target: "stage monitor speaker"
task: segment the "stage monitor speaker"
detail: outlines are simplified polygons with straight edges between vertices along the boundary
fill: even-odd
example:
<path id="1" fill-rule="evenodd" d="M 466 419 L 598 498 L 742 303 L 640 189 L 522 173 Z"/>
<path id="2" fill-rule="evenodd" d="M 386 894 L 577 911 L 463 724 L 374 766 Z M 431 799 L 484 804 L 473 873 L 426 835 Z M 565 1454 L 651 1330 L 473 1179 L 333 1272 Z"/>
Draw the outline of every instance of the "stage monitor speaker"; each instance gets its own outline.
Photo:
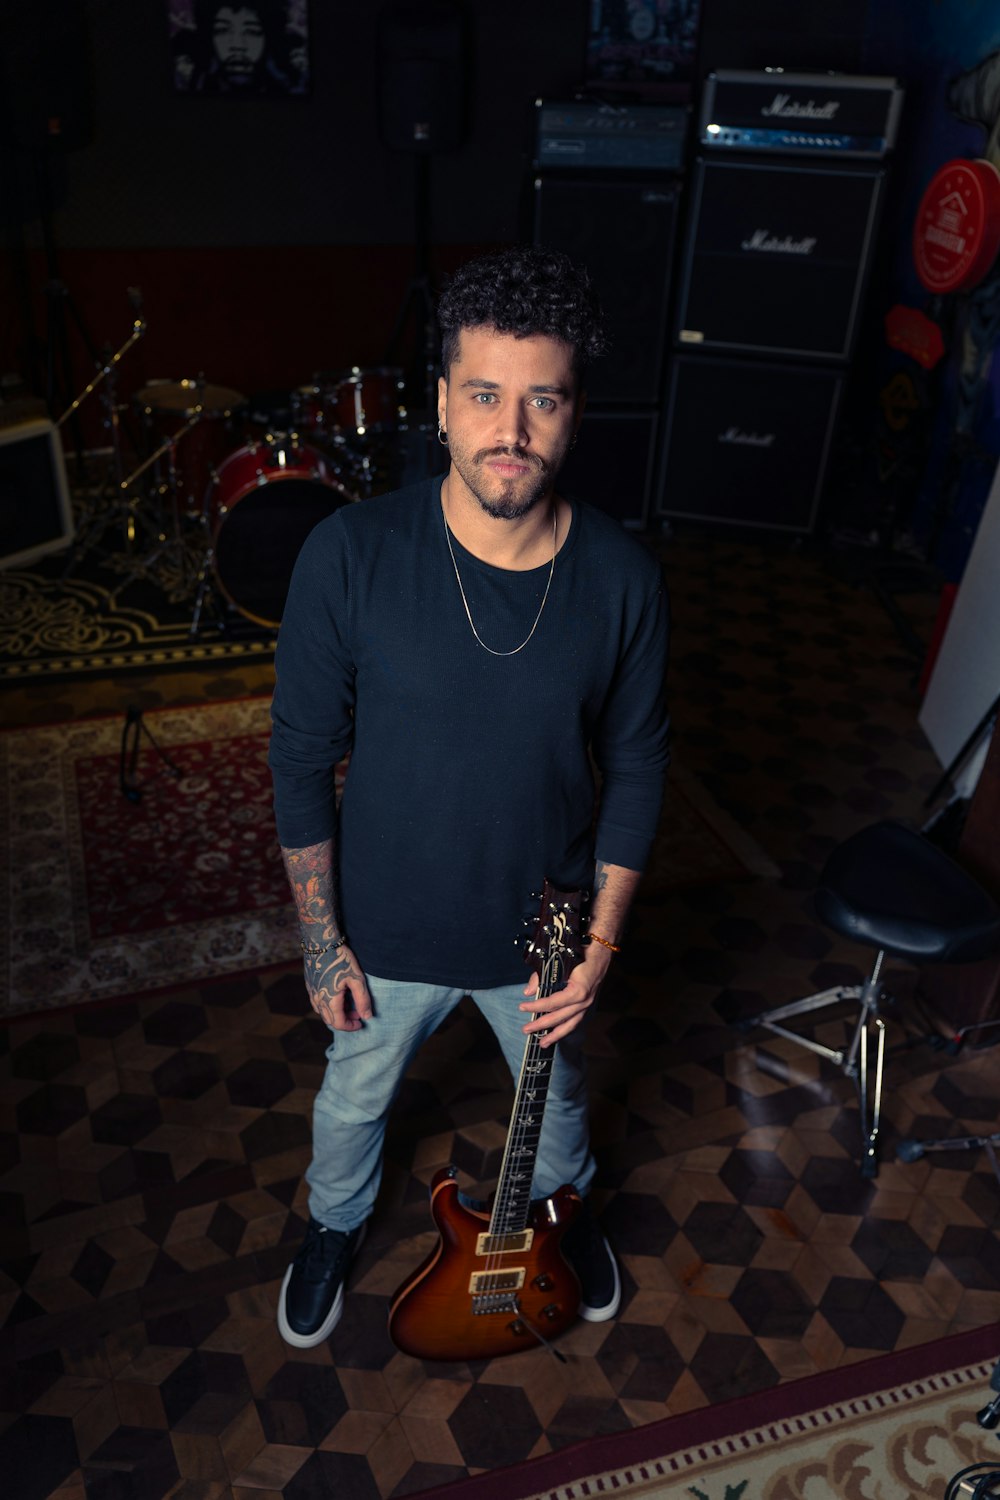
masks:
<path id="1" fill-rule="evenodd" d="M 52 149 L 73 150 L 90 144 L 94 135 L 93 62 L 85 0 L 5 0 L 0 7 L 0 133 L 11 134 L 18 147 L 33 149 L 46 145 Z"/>
<path id="2" fill-rule="evenodd" d="M 843 378 L 838 370 L 681 355 L 672 361 L 655 506 L 656 514 L 808 534 L 815 524 L 834 431 Z"/>
<path id="3" fill-rule="evenodd" d="M 466 22 L 464 8 L 454 0 L 387 0 L 380 11 L 378 23 L 378 93 L 380 126 L 383 143 L 390 148 L 420 154 L 457 149 L 464 143 L 466 131 Z"/>
<path id="4" fill-rule="evenodd" d="M 589 269 L 606 313 L 611 348 L 588 372 L 587 389 L 592 400 L 636 406 L 660 400 L 664 357 L 668 336 L 669 298 L 679 187 L 671 178 L 573 179 L 543 176 L 535 182 L 534 243 L 566 253 Z"/>
<path id="5" fill-rule="evenodd" d="M 617 519 L 629 529 L 642 529 L 647 523 L 655 468 L 657 411 L 596 410 L 589 406 L 582 421 L 576 445 L 569 455 L 557 481 L 557 490 L 565 496 L 585 501 Z"/>
<path id="6" fill-rule="evenodd" d="M 74 530 L 60 436 L 54 424 L 46 420 L 35 420 L 0 429 L 0 568 L 32 563 L 50 553 L 64 549 L 72 541 Z"/>
<path id="7" fill-rule="evenodd" d="M 841 169 L 774 160 L 735 161 L 714 159 L 697 160 L 678 301 L 677 339 L 680 344 L 714 350 L 847 361 L 853 348 L 872 250 L 884 177 L 882 168 Z"/>

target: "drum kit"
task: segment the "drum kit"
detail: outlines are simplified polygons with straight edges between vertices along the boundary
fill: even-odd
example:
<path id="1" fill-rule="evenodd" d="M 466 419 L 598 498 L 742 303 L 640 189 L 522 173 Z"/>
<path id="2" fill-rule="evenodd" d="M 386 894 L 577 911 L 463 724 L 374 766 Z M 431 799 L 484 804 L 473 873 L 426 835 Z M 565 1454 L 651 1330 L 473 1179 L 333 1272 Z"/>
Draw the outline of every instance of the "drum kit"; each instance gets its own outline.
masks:
<path id="1" fill-rule="evenodd" d="M 340 508 L 439 471 L 441 451 L 430 423 L 409 420 L 401 369 L 385 366 L 316 374 L 308 384 L 247 397 L 237 390 L 197 378 L 149 381 L 130 398 L 140 428 L 139 463 L 125 476 L 119 433 L 114 371 L 122 352 L 146 330 L 138 318 L 131 338 L 83 394 L 105 377 L 104 401 L 112 434 L 113 472 L 77 525 L 77 544 L 65 572 L 111 528 L 121 526 L 121 543 L 104 560 L 120 577 L 112 598 L 137 579 L 150 581 L 176 603 L 191 603 L 190 634 L 196 635 L 208 615 L 223 626 L 231 609 L 257 625 L 274 628 L 280 623 L 295 561 L 311 528 Z M 60 421 L 79 407 L 81 395 Z"/>
<path id="2" fill-rule="evenodd" d="M 250 400 L 235 390 L 197 380 L 150 382 L 133 396 L 149 453 L 131 479 L 150 473 L 156 520 L 152 546 L 128 569 L 129 577 L 161 575 L 175 598 L 192 598 L 191 633 L 198 632 L 205 608 L 221 597 L 247 619 L 270 628 L 279 625 L 295 561 L 308 532 L 333 511 L 420 476 L 430 462 L 428 425 L 411 426 L 403 399 L 403 377 L 399 368 L 352 368 L 286 391 L 266 392 Z"/>

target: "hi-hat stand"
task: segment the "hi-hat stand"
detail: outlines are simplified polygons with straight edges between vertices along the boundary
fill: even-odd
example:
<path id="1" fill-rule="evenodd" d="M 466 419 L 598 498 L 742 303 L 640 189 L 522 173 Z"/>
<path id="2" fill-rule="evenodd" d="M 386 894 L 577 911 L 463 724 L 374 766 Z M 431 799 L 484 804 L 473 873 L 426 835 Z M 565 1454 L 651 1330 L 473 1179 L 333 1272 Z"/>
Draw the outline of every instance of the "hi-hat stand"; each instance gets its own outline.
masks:
<path id="1" fill-rule="evenodd" d="M 1000 1142 L 1000 1131 L 987 1135 L 977 1135 L 929 1140 L 910 1138 L 901 1140 L 897 1147 L 897 1155 L 903 1162 L 911 1162 L 921 1159 L 927 1152 L 984 1149 L 999 1183 L 1000 1183 L 1000 1162 L 996 1149 Z"/>

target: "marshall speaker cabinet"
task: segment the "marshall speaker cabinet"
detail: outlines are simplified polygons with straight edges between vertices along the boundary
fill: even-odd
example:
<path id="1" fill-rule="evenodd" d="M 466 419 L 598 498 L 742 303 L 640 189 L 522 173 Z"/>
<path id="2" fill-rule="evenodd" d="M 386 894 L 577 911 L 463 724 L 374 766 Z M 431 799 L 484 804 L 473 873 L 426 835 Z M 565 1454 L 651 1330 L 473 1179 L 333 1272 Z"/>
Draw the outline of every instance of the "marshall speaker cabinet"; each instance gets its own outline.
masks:
<path id="1" fill-rule="evenodd" d="M 679 517 L 804 533 L 813 530 L 834 429 L 843 376 L 837 369 L 782 365 L 705 356 L 678 356 L 672 361 L 665 417 L 665 437 L 655 495 L 655 513 L 662 517 Z"/>
<path id="2" fill-rule="evenodd" d="M 570 453 L 560 473 L 557 487 L 561 494 L 588 502 L 619 520 L 628 529 L 641 529 L 646 525 L 655 470 L 657 424 L 658 418 L 656 411 L 597 410 L 588 405 L 581 425 L 576 446 Z"/>
<path id="3" fill-rule="evenodd" d="M 884 177 L 881 167 L 850 167 L 773 159 L 749 160 L 705 155 L 697 160 L 693 175 L 690 212 L 678 301 L 677 344 L 713 351 L 845 362 L 854 343 L 871 254 Z"/>
<path id="4" fill-rule="evenodd" d="M 629 178 L 544 177 L 535 181 L 534 243 L 565 252 L 588 267 L 602 302 L 612 340 L 610 352 L 595 364 L 588 380 L 589 399 L 635 406 L 659 401 L 667 336 L 671 270 L 679 189 L 677 181 L 669 177 Z"/>

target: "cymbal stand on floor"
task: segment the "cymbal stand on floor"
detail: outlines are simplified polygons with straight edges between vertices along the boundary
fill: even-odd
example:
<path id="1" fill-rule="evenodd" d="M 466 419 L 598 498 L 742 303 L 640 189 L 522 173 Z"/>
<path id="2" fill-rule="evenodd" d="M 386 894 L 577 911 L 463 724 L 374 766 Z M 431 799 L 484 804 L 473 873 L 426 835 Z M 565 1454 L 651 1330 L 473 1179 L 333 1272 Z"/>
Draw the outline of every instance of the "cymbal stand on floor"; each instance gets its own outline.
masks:
<path id="1" fill-rule="evenodd" d="M 193 584 L 193 578 L 188 578 L 192 564 L 190 547 L 183 533 L 178 500 L 176 450 L 178 442 L 201 421 L 203 408 L 199 405 L 180 429 L 166 439 L 120 483 L 117 509 L 123 522 L 126 556 L 132 559 L 109 597 L 113 601 L 122 590 L 137 579 L 150 577 L 167 561 L 175 562 L 183 584 Z M 134 492 L 135 482 L 150 470 L 166 456 L 166 478 L 144 496 Z M 141 526 L 145 527 L 149 550 L 137 557 L 133 555 Z M 156 503 L 155 517 L 145 516 L 142 511 L 143 504 L 151 499 Z"/>
<path id="2" fill-rule="evenodd" d="M 111 460 L 101 484 L 84 499 L 76 525 L 76 536 L 61 577 L 68 577 L 119 517 L 124 465 L 122 455 L 120 414 L 122 409 L 118 401 L 117 368 L 124 356 L 145 334 L 148 326 L 141 314 L 141 294 L 137 288 L 129 288 L 129 299 L 136 314 L 131 333 L 116 351 L 106 357 L 96 374 L 59 417 L 56 425 L 59 429 L 76 414 L 89 396 L 103 384 L 100 399 L 106 413 L 104 424 L 110 436 Z M 113 500 L 109 511 L 107 503 L 110 496 Z"/>

